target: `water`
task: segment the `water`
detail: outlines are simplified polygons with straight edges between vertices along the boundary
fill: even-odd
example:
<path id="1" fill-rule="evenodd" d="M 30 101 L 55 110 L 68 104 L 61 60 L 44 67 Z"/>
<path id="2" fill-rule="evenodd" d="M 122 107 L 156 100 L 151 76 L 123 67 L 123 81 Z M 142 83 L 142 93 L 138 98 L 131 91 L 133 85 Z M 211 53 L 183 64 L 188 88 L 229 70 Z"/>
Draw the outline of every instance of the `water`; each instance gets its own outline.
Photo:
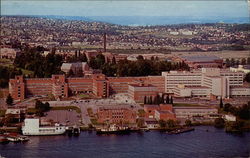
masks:
<path id="1" fill-rule="evenodd" d="M 212 127 L 196 127 L 195 131 L 190 132 L 177 135 L 169 135 L 157 131 L 153 131 L 141 133 L 132 133 L 129 135 L 119 135 L 99 136 L 94 133 L 96 132 L 82 132 L 79 137 L 55 136 L 31 137 L 29 142 L 22 144 L 16 144 L 10 143 L 6 145 L 0 145 L 0 155 L 9 158 L 104 158 L 169 158 L 178 158 L 182 157 L 186 158 L 195 157 L 201 158 L 214 157 L 250 157 L 250 133 L 246 133 L 239 135 L 225 133 L 223 130 Z"/>

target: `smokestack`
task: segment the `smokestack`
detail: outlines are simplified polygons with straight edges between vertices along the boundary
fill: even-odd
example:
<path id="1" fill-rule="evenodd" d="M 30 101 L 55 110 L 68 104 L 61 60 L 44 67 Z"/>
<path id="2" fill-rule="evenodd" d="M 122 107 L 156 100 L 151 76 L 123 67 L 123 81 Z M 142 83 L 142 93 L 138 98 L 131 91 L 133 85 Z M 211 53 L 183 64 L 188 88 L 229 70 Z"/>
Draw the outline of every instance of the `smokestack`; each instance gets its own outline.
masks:
<path id="1" fill-rule="evenodd" d="M 103 40 L 104 40 L 103 43 L 104 52 L 106 52 L 106 33 L 104 33 Z"/>

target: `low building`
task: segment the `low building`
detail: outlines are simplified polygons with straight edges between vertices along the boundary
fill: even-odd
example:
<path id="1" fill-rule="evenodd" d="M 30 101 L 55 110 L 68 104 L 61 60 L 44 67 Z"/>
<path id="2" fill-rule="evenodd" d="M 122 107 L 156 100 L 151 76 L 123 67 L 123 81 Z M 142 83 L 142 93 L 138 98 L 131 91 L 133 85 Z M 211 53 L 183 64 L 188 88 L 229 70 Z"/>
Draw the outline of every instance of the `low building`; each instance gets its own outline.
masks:
<path id="1" fill-rule="evenodd" d="M 143 102 L 145 97 L 150 98 L 151 96 L 152 100 L 155 98 L 159 91 L 157 87 L 152 85 L 146 84 L 132 84 L 130 85 L 129 85 L 128 89 L 128 93 L 131 98 L 136 102 L 144 103 Z"/>
<path id="2" fill-rule="evenodd" d="M 171 120 L 176 120 L 175 114 L 173 113 L 173 109 L 172 104 L 161 104 L 159 105 L 144 105 L 145 117 L 147 119 L 156 119 L 157 121 L 162 120 L 166 120 L 164 121 Z"/>
<path id="3" fill-rule="evenodd" d="M 145 126 L 149 129 L 154 129 L 159 128 L 159 124 L 157 120 L 156 119 L 148 118 L 149 119 L 145 119 Z"/>
<path id="4" fill-rule="evenodd" d="M 88 71 L 90 71 L 90 69 L 87 63 L 85 62 L 77 62 L 75 63 L 63 63 L 61 67 L 61 70 L 67 74 L 69 74 L 70 70 L 71 71 L 75 74 L 83 74 Z"/>
<path id="5" fill-rule="evenodd" d="M 239 65 L 235 67 L 230 67 L 230 70 L 233 72 L 244 72 L 246 74 L 250 72 L 250 65 Z"/>
<path id="6" fill-rule="evenodd" d="M 136 116 L 137 118 L 136 112 L 135 110 L 127 106 L 102 106 L 104 107 L 99 107 L 97 111 L 97 121 L 98 123 L 111 124 L 132 124 L 136 123 Z"/>
<path id="7" fill-rule="evenodd" d="M 21 54 L 20 50 L 11 48 L 0 48 L 0 59 L 4 58 L 9 59 L 14 59 Z"/>
<path id="8" fill-rule="evenodd" d="M 173 107 L 173 110 L 175 114 L 177 119 L 184 119 L 196 120 L 200 120 L 198 121 L 205 120 L 203 121 L 211 120 L 215 119 L 218 114 L 218 110 L 217 108 L 205 107 Z"/>
<path id="9" fill-rule="evenodd" d="M 224 115 L 224 119 L 227 121 L 230 121 L 235 122 L 236 120 L 236 116 L 232 115 Z"/>
<path id="10" fill-rule="evenodd" d="M 221 68 L 223 64 L 223 59 L 220 58 L 216 56 L 211 56 L 212 55 L 208 56 L 183 56 L 182 55 L 181 60 L 187 64 L 189 64 L 187 65 L 191 68 L 197 69 L 195 68 Z"/>

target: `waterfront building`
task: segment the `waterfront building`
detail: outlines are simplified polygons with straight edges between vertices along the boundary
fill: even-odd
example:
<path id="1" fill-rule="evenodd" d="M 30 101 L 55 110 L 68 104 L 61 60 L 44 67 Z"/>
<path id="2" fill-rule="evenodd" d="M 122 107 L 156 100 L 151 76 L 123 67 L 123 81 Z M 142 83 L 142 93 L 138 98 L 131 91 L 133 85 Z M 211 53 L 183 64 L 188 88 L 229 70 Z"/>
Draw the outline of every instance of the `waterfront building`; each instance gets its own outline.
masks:
<path id="1" fill-rule="evenodd" d="M 98 123 L 115 124 L 131 124 L 136 123 L 136 111 L 130 107 L 126 106 L 102 106 L 104 107 L 99 107 L 97 111 L 97 121 Z"/>
<path id="2" fill-rule="evenodd" d="M 60 124 L 55 124 L 55 126 L 42 126 L 41 127 L 39 118 L 26 118 L 24 121 L 24 126 L 22 127 L 22 131 L 23 135 L 57 135 L 64 134 L 66 131 L 66 127 L 64 126 L 58 125 Z"/>
<path id="3" fill-rule="evenodd" d="M 164 121 L 171 120 L 176 120 L 176 119 L 175 115 L 173 111 L 173 107 L 172 104 L 161 104 L 159 105 L 144 105 L 145 117 L 145 118 L 152 119 L 156 119 L 157 121 L 162 120 L 166 120 Z"/>
<path id="4" fill-rule="evenodd" d="M 204 120 L 212 120 L 217 117 L 218 117 L 218 110 L 217 108 L 205 107 L 173 107 L 173 110 L 175 114 L 177 119 L 189 119 L 194 121 L 199 120 L 199 121 Z"/>

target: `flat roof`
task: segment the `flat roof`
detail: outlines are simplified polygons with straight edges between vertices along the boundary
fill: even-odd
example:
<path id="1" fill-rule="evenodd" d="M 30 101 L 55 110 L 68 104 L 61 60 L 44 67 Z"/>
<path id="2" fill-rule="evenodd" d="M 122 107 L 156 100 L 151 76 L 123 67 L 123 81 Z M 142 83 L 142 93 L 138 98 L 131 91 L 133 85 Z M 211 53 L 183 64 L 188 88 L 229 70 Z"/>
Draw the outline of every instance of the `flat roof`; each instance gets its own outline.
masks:
<path id="1" fill-rule="evenodd" d="M 223 60 L 218 57 L 213 55 L 209 55 L 211 56 L 182 56 L 182 58 L 188 61 L 197 62 L 208 62 L 216 60 Z"/>

